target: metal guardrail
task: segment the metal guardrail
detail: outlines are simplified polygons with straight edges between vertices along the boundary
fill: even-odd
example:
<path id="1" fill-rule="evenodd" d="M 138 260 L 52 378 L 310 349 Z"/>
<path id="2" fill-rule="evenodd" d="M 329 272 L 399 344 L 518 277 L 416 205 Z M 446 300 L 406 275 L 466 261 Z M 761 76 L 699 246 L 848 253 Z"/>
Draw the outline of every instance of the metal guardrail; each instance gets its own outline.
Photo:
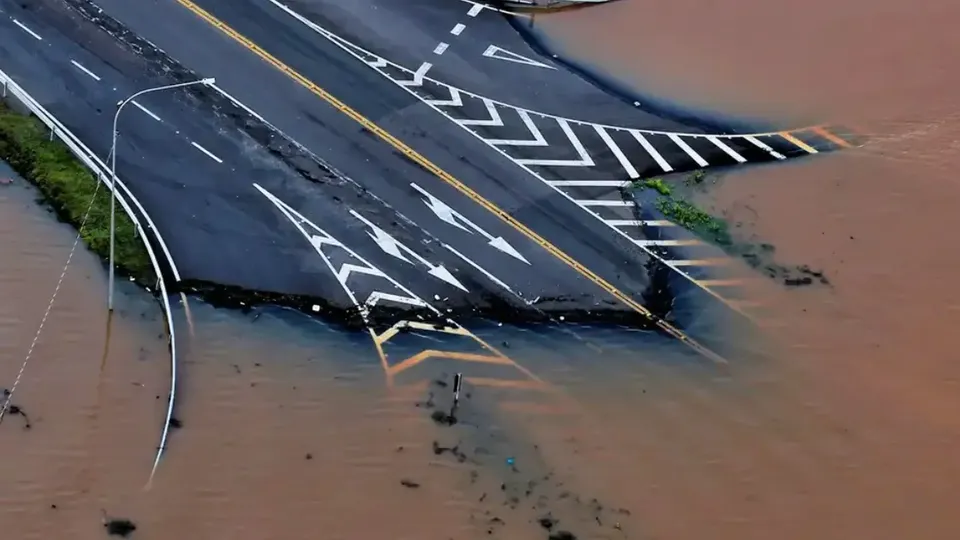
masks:
<path id="1" fill-rule="evenodd" d="M 5 101 L 12 96 L 51 130 L 51 140 L 56 137 L 111 191 L 115 193 L 118 202 L 134 224 L 137 235 L 142 241 L 158 279 L 158 285 L 168 327 L 171 374 L 170 389 L 166 419 L 150 476 L 151 481 L 166 447 L 174 405 L 177 377 L 177 360 L 176 337 L 172 314 L 166 286 L 162 271 L 152 246 L 145 234 L 145 230 L 151 231 L 163 251 L 175 279 L 179 281 L 179 274 L 165 243 L 148 215 L 136 198 L 119 178 L 111 178 L 110 170 L 102 160 L 97 156 L 58 120 L 42 106 L 9 76 L 0 69 L 0 84 L 2 84 L 2 97 Z M 128 198 L 148 223 L 148 228 L 144 229 L 137 214 L 128 202 Z M 119 190 L 115 191 L 114 183 Z"/>

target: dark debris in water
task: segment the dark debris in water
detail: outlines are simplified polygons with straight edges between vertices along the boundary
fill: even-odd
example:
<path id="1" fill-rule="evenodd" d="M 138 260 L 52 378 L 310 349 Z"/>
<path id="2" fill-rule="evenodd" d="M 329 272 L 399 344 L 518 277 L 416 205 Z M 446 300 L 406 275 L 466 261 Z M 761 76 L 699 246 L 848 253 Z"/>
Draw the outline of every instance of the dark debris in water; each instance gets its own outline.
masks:
<path id="1" fill-rule="evenodd" d="M 435 410 L 431 415 L 431 419 L 435 422 L 440 425 L 447 426 L 452 426 L 457 424 L 458 420 L 453 414 L 449 414 L 443 411 L 439 410 Z"/>
<path id="2" fill-rule="evenodd" d="M 131 521 L 127 519 L 120 518 L 118 519 L 112 519 L 105 521 L 104 526 L 106 529 L 108 534 L 112 536 L 117 536 L 125 538 L 129 537 L 138 527 Z"/>

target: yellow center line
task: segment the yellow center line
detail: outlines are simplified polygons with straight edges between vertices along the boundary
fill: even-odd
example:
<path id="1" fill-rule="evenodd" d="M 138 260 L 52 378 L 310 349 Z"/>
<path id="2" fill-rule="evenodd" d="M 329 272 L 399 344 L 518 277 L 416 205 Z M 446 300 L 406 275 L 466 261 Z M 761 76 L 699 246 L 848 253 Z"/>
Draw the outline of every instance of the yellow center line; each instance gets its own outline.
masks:
<path id="1" fill-rule="evenodd" d="M 659 320 L 647 309 L 614 286 L 537 234 L 515 218 L 439 167 L 398 139 L 275 57 L 247 38 L 189 0 L 176 0 L 184 7 L 237 42 L 250 51 L 285 74 L 310 91 L 417 163 L 516 230 L 629 307 L 652 321 L 665 332 L 690 346 L 705 356 L 719 363 L 727 363 L 723 358 L 698 343 L 665 321 Z"/>

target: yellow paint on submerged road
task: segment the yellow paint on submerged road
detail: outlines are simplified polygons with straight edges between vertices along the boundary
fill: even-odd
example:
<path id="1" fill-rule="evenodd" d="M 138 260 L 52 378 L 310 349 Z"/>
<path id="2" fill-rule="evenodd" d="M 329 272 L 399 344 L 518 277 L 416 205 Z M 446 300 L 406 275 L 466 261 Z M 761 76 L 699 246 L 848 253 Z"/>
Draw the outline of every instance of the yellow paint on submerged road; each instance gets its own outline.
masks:
<path id="1" fill-rule="evenodd" d="M 255 43 L 189 0 L 177 0 L 178 3 L 262 59 L 282 72 L 345 115 L 457 190 L 472 201 L 495 215 L 502 221 L 531 240 L 583 276 L 653 323 L 666 333 L 692 348 L 702 355 L 718 363 L 727 363 L 725 359 L 697 342 L 670 324 L 654 316 L 650 311 L 595 273 L 568 255 L 469 187 L 436 165 L 404 143 L 266 51 Z"/>

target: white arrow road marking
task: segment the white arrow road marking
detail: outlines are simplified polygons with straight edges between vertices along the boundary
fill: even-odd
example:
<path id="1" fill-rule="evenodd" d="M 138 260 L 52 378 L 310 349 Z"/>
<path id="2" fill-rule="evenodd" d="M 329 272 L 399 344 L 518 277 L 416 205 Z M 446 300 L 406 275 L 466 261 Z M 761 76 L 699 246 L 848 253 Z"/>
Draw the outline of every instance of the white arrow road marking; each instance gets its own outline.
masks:
<path id="1" fill-rule="evenodd" d="M 370 228 L 374 233 L 367 233 L 385 252 L 409 264 L 414 265 L 403 253 L 404 252 L 428 268 L 428 274 L 466 292 L 470 292 L 442 265 L 434 265 L 407 246 L 403 244 L 373 223 L 355 211 L 351 209 L 351 214 Z"/>
<path id="2" fill-rule="evenodd" d="M 398 282 L 375 267 L 345 245 L 255 182 L 254 187 L 270 200 L 311 244 L 352 302 L 358 309 L 363 320 L 369 324 L 369 309 L 383 299 L 427 309 L 439 314 L 436 308 L 428 304 Z M 374 290 L 363 304 L 358 301 L 355 293 L 347 282 L 350 274 L 359 273 L 379 277 L 385 280 L 403 295 Z M 324 246 L 333 246 L 346 252 L 357 263 L 345 263 L 338 270 L 323 250 Z M 313 232 L 307 232 L 309 227 Z"/>
<path id="3" fill-rule="evenodd" d="M 474 223 L 415 183 L 411 183 L 410 186 L 428 198 L 422 201 L 443 221 L 467 232 L 472 232 L 463 226 L 465 223 L 469 228 L 483 236 L 488 240 L 488 245 L 505 253 L 529 265 L 532 264 L 502 237 L 495 237 L 478 225 Z"/>
<path id="4" fill-rule="evenodd" d="M 539 62 L 524 56 L 504 49 L 494 45 L 490 45 L 483 53 L 484 57 L 492 58 L 527 65 L 549 69 L 556 70 L 556 68 L 545 63 Z"/>

